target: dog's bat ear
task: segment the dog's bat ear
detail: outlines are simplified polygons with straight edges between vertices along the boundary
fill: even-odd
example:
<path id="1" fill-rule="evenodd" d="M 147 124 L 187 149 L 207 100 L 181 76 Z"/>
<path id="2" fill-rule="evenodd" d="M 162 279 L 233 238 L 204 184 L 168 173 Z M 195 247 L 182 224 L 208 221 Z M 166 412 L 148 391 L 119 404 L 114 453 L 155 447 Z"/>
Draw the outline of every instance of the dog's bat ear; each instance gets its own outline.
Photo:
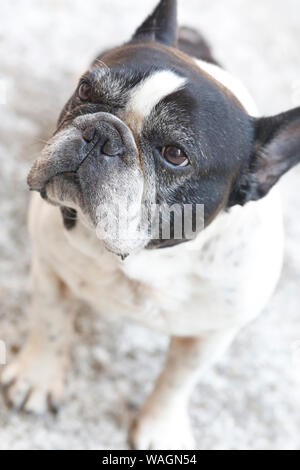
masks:
<path id="1" fill-rule="evenodd" d="M 177 39 L 177 0 L 161 0 L 153 12 L 136 31 L 131 41 L 156 41 L 164 44 L 170 46 L 176 45 Z"/>
<path id="2" fill-rule="evenodd" d="M 257 119 L 254 122 L 254 146 L 252 155 L 247 169 L 243 171 L 232 192 L 229 203 L 230 206 L 237 204 L 244 204 L 249 201 L 254 201 L 264 197 L 283 175 L 294 166 L 300 162 L 300 107 L 294 109 L 272 117 Z"/>

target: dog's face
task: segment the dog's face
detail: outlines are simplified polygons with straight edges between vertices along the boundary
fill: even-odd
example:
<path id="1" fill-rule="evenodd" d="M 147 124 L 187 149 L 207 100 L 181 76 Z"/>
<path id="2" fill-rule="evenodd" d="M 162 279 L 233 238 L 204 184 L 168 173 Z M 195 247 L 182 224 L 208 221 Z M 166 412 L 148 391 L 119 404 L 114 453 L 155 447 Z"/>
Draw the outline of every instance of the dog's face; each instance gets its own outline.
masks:
<path id="1" fill-rule="evenodd" d="M 138 30 L 130 43 L 102 54 L 81 79 L 75 92 L 61 113 L 56 132 L 34 165 L 28 178 L 30 188 L 39 191 L 49 202 L 75 210 L 90 226 L 95 228 L 109 250 L 124 256 L 144 247 L 163 247 L 185 241 L 187 237 L 183 228 L 182 237 L 175 236 L 174 214 L 183 219 L 184 206 L 192 207 L 192 224 L 195 228 L 196 205 L 204 205 L 204 224 L 208 225 L 222 209 L 263 197 L 283 173 L 299 161 L 299 131 L 300 111 L 295 110 L 273 118 L 257 120 L 249 116 L 236 98 L 197 66 L 196 62 L 176 48 L 176 1 L 162 0 L 154 12 Z M 175 208 L 171 218 L 171 228 L 168 238 L 164 235 L 161 225 L 164 218 L 155 205 Z M 159 230 L 154 233 L 152 227 L 158 222 Z"/>

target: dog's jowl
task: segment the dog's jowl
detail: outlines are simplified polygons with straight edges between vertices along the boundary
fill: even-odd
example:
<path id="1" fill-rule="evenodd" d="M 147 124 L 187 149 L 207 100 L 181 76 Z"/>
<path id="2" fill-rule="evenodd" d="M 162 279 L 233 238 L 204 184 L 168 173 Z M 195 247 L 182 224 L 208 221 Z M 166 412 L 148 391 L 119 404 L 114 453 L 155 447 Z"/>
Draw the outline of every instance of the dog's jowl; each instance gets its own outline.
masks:
<path id="1" fill-rule="evenodd" d="M 280 275 L 283 253 L 283 230 L 280 196 L 275 185 L 281 176 L 300 161 L 300 107 L 273 117 L 258 117 L 254 103 L 242 84 L 218 65 L 201 35 L 190 28 L 177 28 L 176 0 L 162 0 L 136 32 L 128 43 L 100 54 L 79 81 L 77 88 L 61 112 L 56 131 L 29 172 L 28 183 L 33 193 L 30 209 L 29 224 L 33 247 L 31 306 L 33 325 L 25 347 L 5 369 L 1 379 L 11 403 L 28 411 L 44 413 L 49 406 L 56 409 L 62 401 L 72 339 L 74 303 L 78 297 L 108 316 L 118 312 L 170 336 L 169 350 L 164 368 L 131 433 L 131 443 L 137 449 L 191 449 L 195 447 L 187 410 L 189 397 L 197 380 L 222 354 L 242 327 L 261 312 L 272 295 Z M 203 217 L 196 218 L 199 206 L 203 208 Z"/>

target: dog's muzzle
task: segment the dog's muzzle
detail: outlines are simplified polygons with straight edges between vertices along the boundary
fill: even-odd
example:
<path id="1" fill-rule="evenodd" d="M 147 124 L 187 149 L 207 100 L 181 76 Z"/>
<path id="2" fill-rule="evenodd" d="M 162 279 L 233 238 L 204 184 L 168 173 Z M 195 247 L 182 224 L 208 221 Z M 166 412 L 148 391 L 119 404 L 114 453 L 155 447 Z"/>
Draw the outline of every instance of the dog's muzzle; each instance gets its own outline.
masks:
<path id="1" fill-rule="evenodd" d="M 76 180 L 78 177 L 78 171 L 87 159 L 93 159 L 94 163 L 95 171 L 101 170 L 101 162 L 106 168 L 110 165 L 115 165 L 117 159 L 129 165 L 138 158 L 138 151 L 134 138 L 130 129 L 118 118 L 108 113 L 101 112 L 78 117 L 69 125 L 53 137 L 45 147 L 40 156 L 35 162 L 31 169 L 27 179 L 30 190 L 39 191 L 43 197 L 46 192 L 45 188 L 52 179 L 58 176 L 62 176 L 68 180 Z M 114 164 L 109 160 L 115 160 Z"/>

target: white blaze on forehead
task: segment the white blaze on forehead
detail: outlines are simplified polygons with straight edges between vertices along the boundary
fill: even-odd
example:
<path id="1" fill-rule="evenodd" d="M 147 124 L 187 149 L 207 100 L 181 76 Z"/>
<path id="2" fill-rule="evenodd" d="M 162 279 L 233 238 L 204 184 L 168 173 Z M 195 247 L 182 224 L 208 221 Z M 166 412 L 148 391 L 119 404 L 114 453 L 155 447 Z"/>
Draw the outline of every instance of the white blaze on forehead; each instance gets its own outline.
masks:
<path id="1" fill-rule="evenodd" d="M 133 89 L 126 107 L 126 118 L 130 121 L 140 128 L 145 118 L 149 116 L 154 107 L 164 98 L 182 88 L 186 84 L 186 79 L 171 71 L 165 70 L 162 71 L 158 71 L 146 78 Z"/>

